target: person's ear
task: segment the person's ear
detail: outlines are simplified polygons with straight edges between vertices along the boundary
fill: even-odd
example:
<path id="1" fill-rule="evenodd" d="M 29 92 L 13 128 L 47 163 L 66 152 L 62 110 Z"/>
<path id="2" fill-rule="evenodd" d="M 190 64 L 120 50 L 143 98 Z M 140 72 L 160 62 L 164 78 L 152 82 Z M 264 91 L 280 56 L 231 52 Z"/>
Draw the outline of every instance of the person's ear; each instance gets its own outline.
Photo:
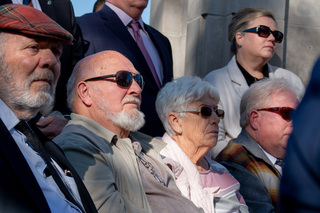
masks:
<path id="1" fill-rule="evenodd" d="M 249 123 L 252 129 L 257 130 L 259 128 L 260 122 L 262 116 L 260 112 L 256 110 L 252 110 L 249 114 Z"/>
<path id="2" fill-rule="evenodd" d="M 244 36 L 241 32 L 237 32 L 235 36 L 236 44 L 238 48 L 242 47 L 242 43 L 243 43 Z"/>
<path id="3" fill-rule="evenodd" d="M 177 113 L 173 112 L 170 112 L 168 115 L 168 121 L 173 130 L 175 131 L 177 135 L 182 134 L 181 118 L 179 117 Z"/>
<path id="4" fill-rule="evenodd" d="M 83 103 L 84 104 L 89 107 L 90 106 L 92 105 L 92 99 L 90 93 L 91 89 L 92 90 L 88 85 L 88 84 L 84 82 L 80 82 L 79 84 L 78 82 L 77 88 L 77 92 L 78 96 Z"/>

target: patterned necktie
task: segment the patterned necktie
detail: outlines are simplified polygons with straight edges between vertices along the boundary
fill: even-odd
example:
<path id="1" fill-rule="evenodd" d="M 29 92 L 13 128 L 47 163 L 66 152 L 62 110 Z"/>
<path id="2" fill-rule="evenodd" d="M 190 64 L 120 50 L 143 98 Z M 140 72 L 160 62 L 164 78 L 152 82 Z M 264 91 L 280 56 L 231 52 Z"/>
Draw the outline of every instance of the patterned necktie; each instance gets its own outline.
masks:
<path id="1" fill-rule="evenodd" d="M 33 7 L 33 5 L 31 0 L 23 0 L 23 4 L 26 5 Z"/>
<path id="2" fill-rule="evenodd" d="M 33 132 L 29 125 L 25 122 L 23 121 L 21 121 L 14 127 L 26 136 L 28 145 L 34 150 L 40 154 L 40 155 L 42 154 L 40 148 L 40 143 Z"/>
<path id="3" fill-rule="evenodd" d="M 152 73 L 155 80 L 157 84 L 158 88 L 161 88 L 161 84 L 162 85 L 155 68 L 151 58 L 144 44 L 141 36 L 139 31 L 140 29 L 140 24 L 137 22 L 133 21 L 129 23 L 129 27 L 131 27 L 133 31 L 134 37 L 136 41 L 136 42 L 144 56 Z"/>
<path id="4" fill-rule="evenodd" d="M 283 159 L 277 158 L 276 162 L 274 163 L 277 165 L 281 167 L 283 167 L 284 163 Z"/>

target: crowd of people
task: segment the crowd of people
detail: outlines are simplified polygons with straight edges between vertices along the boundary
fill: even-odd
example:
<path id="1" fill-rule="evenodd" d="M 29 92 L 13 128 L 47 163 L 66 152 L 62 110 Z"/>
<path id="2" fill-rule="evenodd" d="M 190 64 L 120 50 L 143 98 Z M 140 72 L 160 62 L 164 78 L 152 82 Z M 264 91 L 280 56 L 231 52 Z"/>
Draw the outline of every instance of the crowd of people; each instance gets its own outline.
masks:
<path id="1" fill-rule="evenodd" d="M 172 53 L 170 41 L 158 31 L 143 22 L 141 16 L 149 0 L 98 0 L 92 12 L 76 18 L 70 1 L 14 0 L 1 2 L 0 11 L 0 167 L 0 212 L 102 212 L 182 212 L 229 213 L 320 212 L 318 199 L 320 174 L 317 169 L 318 149 L 316 128 L 319 115 L 312 110 L 318 105 L 320 60 L 316 64 L 306 91 L 299 77 L 290 71 L 268 63 L 284 36 L 277 28 L 276 20 L 270 11 L 260 8 L 244 8 L 234 14 L 228 28 L 228 36 L 234 56 L 225 67 L 212 71 L 203 79 L 196 76 L 185 76 L 174 79 Z"/>

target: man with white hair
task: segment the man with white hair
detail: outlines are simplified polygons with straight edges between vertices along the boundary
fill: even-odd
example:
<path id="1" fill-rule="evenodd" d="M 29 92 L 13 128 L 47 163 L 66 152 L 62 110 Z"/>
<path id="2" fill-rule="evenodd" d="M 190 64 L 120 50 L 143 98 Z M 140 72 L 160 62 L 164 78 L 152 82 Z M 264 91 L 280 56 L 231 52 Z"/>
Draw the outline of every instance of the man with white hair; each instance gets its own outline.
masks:
<path id="1" fill-rule="evenodd" d="M 72 110 L 71 119 L 60 135 L 54 139 L 64 150 L 68 158 L 80 175 L 93 199 L 97 209 L 101 212 L 198 212 L 198 208 L 190 201 L 182 195 L 175 183 L 174 178 L 170 170 L 163 162 L 159 152 L 165 145 L 163 142 L 141 133 L 137 132 L 144 124 L 144 114 L 140 111 L 141 95 L 144 85 L 144 81 L 142 76 L 128 59 L 118 52 L 114 51 L 103 51 L 82 59 L 76 66 L 68 82 L 68 104 Z"/>
<path id="2" fill-rule="evenodd" d="M 235 163 L 240 165 L 252 172 L 261 182 L 265 186 L 272 201 L 273 207 L 277 207 L 279 185 L 282 172 L 283 159 L 286 153 L 286 148 L 288 139 L 293 129 L 291 116 L 299 102 L 299 97 L 296 88 L 286 79 L 264 79 L 252 84 L 250 88 L 246 91 L 242 97 L 240 105 L 240 124 L 242 131 L 235 140 L 231 140 L 226 147 L 216 158 L 219 161 L 226 161 Z M 240 183 L 242 185 L 248 185 L 246 177 L 238 176 L 230 171 Z M 256 196 L 260 196 L 258 193 Z"/>
<path id="3" fill-rule="evenodd" d="M 51 105 L 54 100 L 55 90 L 60 73 L 62 46 L 64 44 L 70 45 L 73 39 L 72 35 L 42 12 L 29 6 L 12 4 L 0 6 L 0 168 L 1 172 L 0 179 L 0 212 L 84 212 L 96 212 L 95 207 L 82 181 L 64 155 L 60 148 L 46 137 L 30 120 L 41 110 Z"/>

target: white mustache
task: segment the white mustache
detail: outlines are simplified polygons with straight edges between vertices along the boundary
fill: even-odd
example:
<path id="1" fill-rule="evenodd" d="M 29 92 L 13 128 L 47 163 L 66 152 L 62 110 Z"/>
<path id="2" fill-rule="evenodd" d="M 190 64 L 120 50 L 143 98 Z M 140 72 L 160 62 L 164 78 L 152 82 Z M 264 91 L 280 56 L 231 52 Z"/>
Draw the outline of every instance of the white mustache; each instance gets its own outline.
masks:
<path id="1" fill-rule="evenodd" d="M 141 100 L 140 99 L 136 97 L 131 96 L 126 98 L 125 97 L 124 103 L 136 103 L 139 107 L 141 103 Z"/>
<path id="2" fill-rule="evenodd" d="M 42 80 L 46 81 L 51 85 L 54 81 L 54 76 L 53 71 L 49 70 L 45 70 L 38 73 L 33 73 L 28 80 L 29 80 L 29 83 L 33 83 L 31 82 Z"/>

